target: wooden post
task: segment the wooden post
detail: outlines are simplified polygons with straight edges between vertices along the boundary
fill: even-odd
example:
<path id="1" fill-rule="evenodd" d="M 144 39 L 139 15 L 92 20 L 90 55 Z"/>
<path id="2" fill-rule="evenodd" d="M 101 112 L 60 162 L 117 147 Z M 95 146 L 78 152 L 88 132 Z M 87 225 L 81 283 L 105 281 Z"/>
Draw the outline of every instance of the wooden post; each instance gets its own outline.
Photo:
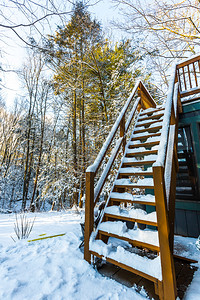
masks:
<path id="1" fill-rule="evenodd" d="M 172 254 L 170 250 L 169 241 L 169 231 L 168 218 L 166 200 L 165 188 L 164 175 L 164 168 L 161 166 L 155 166 L 153 168 L 154 188 L 156 204 L 157 217 L 158 229 L 159 242 L 160 246 L 160 255 L 162 272 L 163 284 L 163 292 L 164 300 L 176 300 L 176 289 L 175 274 L 173 258 Z"/>
<path id="2" fill-rule="evenodd" d="M 123 154 L 125 151 L 126 142 L 125 131 L 125 115 L 124 115 L 120 123 L 120 137 L 123 137 Z"/>
<path id="3" fill-rule="evenodd" d="M 169 230 L 170 228 L 169 237 L 170 249 L 172 254 L 173 254 L 174 242 L 174 229 L 175 211 L 175 207 L 176 189 L 176 173 L 175 150 L 172 152 L 174 153 L 173 157 L 172 170 L 171 179 L 170 190 L 168 207 L 169 215 Z"/>
<path id="4" fill-rule="evenodd" d="M 90 264 L 91 260 L 91 255 L 89 249 L 89 242 L 90 236 L 93 230 L 94 222 L 94 173 L 92 172 L 86 172 L 86 190 L 85 209 L 85 224 L 84 243 L 84 259 L 88 261 Z"/>

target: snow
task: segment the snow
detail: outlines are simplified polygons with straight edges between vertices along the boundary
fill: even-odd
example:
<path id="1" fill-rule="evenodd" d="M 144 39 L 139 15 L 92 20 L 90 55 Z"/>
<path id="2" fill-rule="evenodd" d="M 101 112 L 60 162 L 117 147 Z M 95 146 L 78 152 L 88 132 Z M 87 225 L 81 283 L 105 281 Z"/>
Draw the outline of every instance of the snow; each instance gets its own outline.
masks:
<path id="1" fill-rule="evenodd" d="M 137 122 L 137 126 L 142 125 L 147 125 L 152 123 L 155 119 L 153 119 L 149 118 L 147 122 L 147 120 L 139 121 Z M 163 121 L 163 116 L 161 116 L 161 117 L 156 120 Z"/>
<path id="2" fill-rule="evenodd" d="M 147 142 L 151 143 L 149 142 L 155 142 L 160 141 L 160 136 L 156 136 L 154 137 L 150 137 L 145 141 Z"/>
<path id="3" fill-rule="evenodd" d="M 153 138 L 152 135 L 153 133 L 150 134 L 148 131 L 148 127 L 147 130 L 147 131 L 139 133 L 135 133 L 137 134 L 133 133 L 131 137 L 132 138 L 138 138 L 136 137 L 141 138 L 147 137 L 147 139 L 152 137 L 153 139 L 154 137 Z M 155 133 L 161 133 L 161 129 L 160 129 Z M 155 141 L 159 140 L 160 142 L 160 137 L 156 136 L 157 140 Z"/>
<path id="4" fill-rule="evenodd" d="M 153 172 L 152 169 L 153 168 L 147 168 L 150 170 L 145 170 L 145 171 L 140 167 L 127 167 L 125 168 L 120 168 L 119 173 L 123 174 L 124 173 L 128 173 L 132 174 L 130 173 L 134 174 L 141 173 L 145 175 L 145 173 L 149 172 Z"/>
<path id="5" fill-rule="evenodd" d="M 116 199 L 121 199 L 134 201 L 138 201 L 155 202 L 155 196 L 151 195 L 152 194 L 142 195 L 133 195 L 127 192 L 123 193 L 113 192 L 111 194 L 111 198 Z"/>
<path id="6" fill-rule="evenodd" d="M 133 268 L 157 278 L 162 281 L 160 258 L 159 256 L 154 259 L 149 259 L 146 257 L 142 257 L 134 253 L 131 253 L 127 251 L 122 247 L 120 245 L 115 248 L 114 247 L 113 248 L 111 243 L 105 244 L 103 241 L 99 240 L 95 240 L 91 238 L 90 243 L 90 250 L 94 251 L 105 257 L 110 258 L 114 260 L 129 266 Z"/>
<path id="7" fill-rule="evenodd" d="M 126 153 L 134 153 L 146 151 L 146 148 L 144 147 L 140 147 L 138 148 L 133 149 L 129 148 L 126 149 Z"/>
<path id="8" fill-rule="evenodd" d="M 163 114 L 163 112 L 162 108 L 159 110 L 154 112 L 155 109 L 153 107 L 152 111 L 146 112 L 145 110 L 145 114 L 140 115 L 141 119 L 148 117 L 149 117 L 149 114 L 152 113 L 151 116 L 152 117 L 162 114 Z"/>
<path id="9" fill-rule="evenodd" d="M 198 264 L 193 264 L 198 267 L 198 269 L 195 273 L 192 282 L 188 288 L 184 297 L 184 300 L 195 300 L 199 299 L 200 291 L 200 252 L 197 248 L 195 244 L 197 240 L 196 238 L 191 238 L 187 237 L 187 238 L 180 236 L 175 236 L 174 246 L 174 250 L 175 254 L 191 259 L 198 260 Z"/>
<path id="10" fill-rule="evenodd" d="M 150 155 L 144 156 L 145 157 L 141 160 L 137 160 L 137 159 L 133 157 L 134 158 L 128 157 L 124 157 L 123 159 L 123 163 L 132 163 L 136 162 L 149 161 L 155 161 L 157 157 L 157 155 L 151 154 Z"/>
<path id="11" fill-rule="evenodd" d="M 152 124 L 148 127 L 150 128 L 162 126 L 162 122 L 156 122 Z"/>
<path id="12" fill-rule="evenodd" d="M 146 221 L 157 222 L 157 219 L 156 212 L 149 213 L 149 214 L 145 211 L 141 209 L 137 208 L 135 209 L 133 206 L 129 208 L 123 209 L 119 206 L 110 206 L 105 208 L 105 213 L 128 218 L 132 219 L 136 219 Z"/>
<path id="13" fill-rule="evenodd" d="M 114 222 L 108 221 L 110 222 L 104 222 L 100 224 L 99 229 L 100 230 L 117 235 L 123 237 L 136 241 L 144 242 L 155 246 L 159 247 L 158 235 L 157 231 L 150 230 L 146 229 L 145 230 L 135 229 L 127 229 L 126 225 L 127 224 L 121 221 Z"/>
<path id="14" fill-rule="evenodd" d="M 139 179 L 137 182 L 137 183 L 132 182 L 130 179 L 116 179 L 115 181 L 115 185 L 131 185 L 138 186 L 136 185 L 141 186 L 152 186 L 154 185 L 153 180 L 153 178 L 145 178 L 143 179 Z"/>
<path id="15" fill-rule="evenodd" d="M 130 300 L 134 299 L 139 300 L 146 299 L 146 296 L 138 294 L 135 289 L 124 286 L 111 279 L 101 275 L 89 264 L 83 258 L 83 254 L 79 248 L 80 243 L 81 231 L 80 227 L 81 217 L 73 211 L 64 212 L 37 213 L 34 227 L 30 238 L 38 237 L 39 234 L 46 233 L 49 235 L 62 233 L 66 233 L 65 236 L 28 243 L 25 239 L 14 243 L 10 236 L 11 234 L 14 238 L 13 226 L 15 219 L 14 214 L 8 215 L 0 215 L 1 220 L 0 229 L 0 299 L 9 300 L 26 300 L 31 299 L 38 300 L 42 300 L 46 299 L 51 300 L 77 300 L 81 299 L 86 300 L 94 300 L 98 299 L 107 300 L 116 299 L 121 300 L 125 299 Z M 33 214 L 28 214 L 27 218 L 33 218 Z"/>
<path id="16" fill-rule="evenodd" d="M 27 218 L 32 218 L 36 215 L 35 223 L 30 238 L 34 238 L 41 234 L 53 235 L 54 234 L 66 233 L 65 236 L 29 243 L 25 240 L 18 241 L 14 243 L 10 236 L 14 236 L 14 230 L 15 214 L 0 214 L 0 221 L 0 299 L 9 300 L 29 300 L 27 299 L 42 300 L 46 299 L 51 300 L 57 299 L 60 300 L 76 300 L 81 299 L 86 300 L 125 300 L 140 300 L 148 299 L 147 295 L 138 294 L 134 287 L 130 288 L 124 286 L 109 278 L 102 276 L 90 265 L 83 259 L 83 254 L 79 248 L 81 235 L 82 236 L 80 227 L 81 215 L 77 214 L 75 210 L 70 210 L 66 212 L 51 212 L 31 214 L 27 214 Z M 196 265 L 200 267 L 200 252 L 195 245 L 196 239 L 192 238 L 175 237 L 175 250 L 178 255 L 182 255 L 199 261 Z M 137 266 L 148 270 L 152 272 L 158 265 L 155 260 L 149 267 L 149 261 L 138 261 L 138 256 L 133 257 L 132 253 L 128 253 L 123 249 L 118 249 L 114 258 L 119 258 L 123 257 L 125 263 L 134 265 L 135 258 L 137 258 Z M 195 300 L 199 299 L 200 291 L 200 269 L 194 275 L 193 280 L 186 293 L 184 300 Z M 131 256 L 130 261 L 128 255 Z"/>
<path id="17" fill-rule="evenodd" d="M 120 168 L 119 173 L 128 173 L 126 172 L 130 173 L 143 172 L 145 172 L 141 169 L 143 168 L 137 167 L 129 167 L 125 168 Z"/>

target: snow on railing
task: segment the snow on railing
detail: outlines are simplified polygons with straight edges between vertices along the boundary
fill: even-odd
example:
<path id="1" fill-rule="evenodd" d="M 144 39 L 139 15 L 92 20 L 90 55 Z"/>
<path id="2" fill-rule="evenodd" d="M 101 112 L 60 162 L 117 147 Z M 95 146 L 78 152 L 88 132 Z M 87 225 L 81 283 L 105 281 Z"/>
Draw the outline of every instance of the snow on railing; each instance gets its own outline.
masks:
<path id="1" fill-rule="evenodd" d="M 156 162 L 153 165 L 153 167 L 157 167 L 160 166 L 164 167 L 165 163 L 167 149 L 168 141 L 169 131 L 171 116 L 172 108 L 173 104 L 174 90 L 176 74 L 176 66 L 175 66 L 173 75 L 172 75 L 169 87 L 169 89 L 166 102 L 165 105 L 165 109 L 164 113 L 162 129 L 161 133 L 160 144 L 158 150 L 158 154 Z"/>

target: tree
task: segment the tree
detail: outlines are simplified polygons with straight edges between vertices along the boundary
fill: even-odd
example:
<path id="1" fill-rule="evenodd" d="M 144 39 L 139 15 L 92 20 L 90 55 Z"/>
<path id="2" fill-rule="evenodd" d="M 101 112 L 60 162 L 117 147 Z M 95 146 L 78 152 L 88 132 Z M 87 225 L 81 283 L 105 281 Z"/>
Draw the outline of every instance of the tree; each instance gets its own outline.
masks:
<path id="1" fill-rule="evenodd" d="M 71 126 L 70 134 L 71 132 L 73 162 L 74 178 L 82 177 L 81 184 L 82 188 L 81 189 L 83 194 L 84 185 L 83 178 L 85 170 L 85 161 L 86 163 L 85 153 L 85 87 L 88 83 L 87 68 L 88 70 L 87 61 L 87 57 L 92 47 L 101 42 L 101 31 L 100 24 L 93 20 L 91 18 L 86 9 L 86 6 L 81 2 L 76 2 L 73 9 L 73 13 L 71 19 L 65 27 L 59 27 L 55 36 L 51 36 L 50 40 L 51 48 L 54 48 L 53 63 L 51 59 L 51 66 L 52 62 L 55 68 L 56 74 L 54 78 L 56 91 L 58 93 L 64 93 L 66 100 L 69 103 Z M 78 203 L 78 193 L 77 178 L 75 181 L 74 203 Z"/>
<path id="2" fill-rule="evenodd" d="M 154 67 L 160 74 L 164 83 L 168 85 L 168 80 L 166 72 L 169 68 L 172 62 L 177 58 L 184 58 L 196 53 L 198 50 L 200 43 L 200 8 L 198 0 L 189 0 L 179 1 L 175 0 L 169 1 L 161 1 L 153 0 L 155 1 L 125 0 L 114 0 L 114 2 L 123 7 L 123 12 L 127 23 L 120 24 L 119 26 L 135 36 L 140 35 L 140 51 L 143 52 L 148 53 L 152 59 L 151 63 L 153 62 Z"/>
<path id="3" fill-rule="evenodd" d="M 55 35 L 49 37 L 49 45 L 51 52 L 47 57 L 47 61 L 54 70 L 55 92 L 63 96 L 68 106 L 70 117 L 70 144 L 72 149 L 73 163 L 73 177 L 75 181 L 74 198 L 73 202 L 78 204 L 78 194 L 83 196 L 85 185 L 85 167 L 93 161 L 115 119 L 115 118 L 134 85 L 136 77 L 142 76 L 142 72 L 139 67 L 138 62 L 141 58 L 129 40 L 120 42 L 114 45 L 103 36 L 100 25 L 96 20 L 92 20 L 90 15 L 82 2 L 76 2 L 71 19 L 66 26 L 58 28 Z"/>

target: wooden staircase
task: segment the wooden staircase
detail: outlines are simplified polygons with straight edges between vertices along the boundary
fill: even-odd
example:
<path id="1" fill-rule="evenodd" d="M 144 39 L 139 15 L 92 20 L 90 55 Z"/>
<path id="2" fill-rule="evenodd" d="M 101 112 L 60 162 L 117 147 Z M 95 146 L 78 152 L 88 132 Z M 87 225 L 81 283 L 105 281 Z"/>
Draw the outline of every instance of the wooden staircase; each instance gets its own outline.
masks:
<path id="1" fill-rule="evenodd" d="M 174 220 L 176 185 L 176 173 L 178 169 L 177 142 L 178 131 L 177 127 L 178 121 L 178 113 L 181 109 L 176 68 L 171 81 L 170 90 L 164 106 L 157 106 L 142 82 L 138 82 L 119 116 L 93 165 L 89 166 L 86 172 L 85 232 L 84 258 L 91 263 L 97 257 L 143 277 L 154 283 L 156 293 L 160 299 L 171 300 L 176 299 L 176 285 L 173 256 Z M 121 147 L 124 153 L 111 191 L 107 200 L 98 225 L 94 231 L 94 210 L 109 173 Z M 94 179 L 107 152 L 115 137 L 117 136 L 119 130 L 119 135 L 110 157 L 96 186 L 94 186 Z M 133 118 L 135 126 L 127 143 L 126 139 L 128 131 Z M 130 114 L 126 116 L 129 108 Z"/>

